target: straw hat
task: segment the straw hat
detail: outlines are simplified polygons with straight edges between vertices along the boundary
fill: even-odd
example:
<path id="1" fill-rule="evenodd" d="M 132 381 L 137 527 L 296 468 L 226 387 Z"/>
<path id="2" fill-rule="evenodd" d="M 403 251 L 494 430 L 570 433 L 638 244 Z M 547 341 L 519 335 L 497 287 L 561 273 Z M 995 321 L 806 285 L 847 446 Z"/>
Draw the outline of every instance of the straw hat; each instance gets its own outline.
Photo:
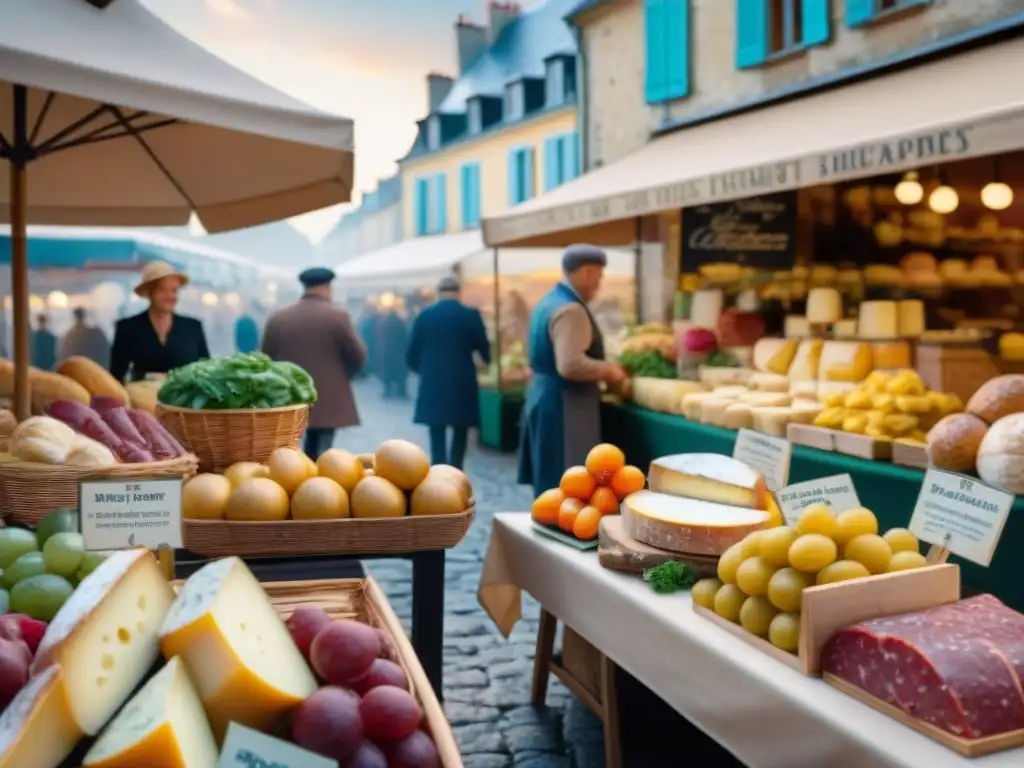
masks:
<path id="1" fill-rule="evenodd" d="M 148 297 L 153 283 L 167 277 L 177 277 L 183 286 L 189 283 L 188 276 L 178 271 L 171 265 L 162 261 L 154 261 L 146 264 L 142 269 L 140 282 L 134 289 L 135 294 L 144 298 Z"/>

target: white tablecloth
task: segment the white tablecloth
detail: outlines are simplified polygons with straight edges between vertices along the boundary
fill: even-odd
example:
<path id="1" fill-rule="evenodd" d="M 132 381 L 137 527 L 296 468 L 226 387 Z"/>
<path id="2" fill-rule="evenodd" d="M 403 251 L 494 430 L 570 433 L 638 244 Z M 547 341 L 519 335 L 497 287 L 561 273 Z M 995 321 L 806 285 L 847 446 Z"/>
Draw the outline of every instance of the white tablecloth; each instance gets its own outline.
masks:
<path id="1" fill-rule="evenodd" d="M 528 591 L 542 606 L 569 625 L 675 709 L 751 768 L 872 768 L 883 766 L 912 768 L 1024 768 L 1024 748 L 968 760 L 816 679 L 805 677 L 692 612 L 689 593 L 666 596 L 655 594 L 641 579 L 601 568 L 595 552 L 582 552 L 535 533 L 528 513 L 496 514 L 480 587 L 480 602 L 506 635 L 519 618 L 520 590 Z"/>

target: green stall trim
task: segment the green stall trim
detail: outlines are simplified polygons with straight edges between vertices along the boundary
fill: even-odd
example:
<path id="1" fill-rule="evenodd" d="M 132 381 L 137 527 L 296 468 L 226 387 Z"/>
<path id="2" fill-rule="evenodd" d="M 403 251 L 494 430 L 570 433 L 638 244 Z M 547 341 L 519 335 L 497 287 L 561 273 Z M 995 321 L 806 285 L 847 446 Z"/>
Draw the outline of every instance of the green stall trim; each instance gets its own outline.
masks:
<path id="1" fill-rule="evenodd" d="M 850 473 L 862 504 L 876 513 L 882 530 L 907 526 L 917 500 L 924 473 L 920 470 L 828 452 L 802 446 L 793 446 L 789 483 L 797 483 L 843 473 Z M 625 453 L 628 461 L 646 471 L 651 459 L 678 453 L 703 452 L 731 455 L 736 437 L 736 431 L 701 424 L 676 416 L 652 412 L 632 406 L 605 402 L 602 412 L 603 439 L 620 447 Z M 961 566 L 965 592 L 990 592 L 1017 610 L 1024 611 L 1024 581 L 1015 561 L 1024 548 L 1024 497 L 1018 497 L 1005 525 L 999 545 L 990 567 L 986 568 L 954 558 Z"/>
<path id="2" fill-rule="evenodd" d="M 519 420 L 525 397 L 523 390 L 500 391 L 490 387 L 481 387 L 479 391 L 480 416 L 479 439 L 481 444 L 498 451 L 509 452 L 517 450 L 519 443 Z"/>

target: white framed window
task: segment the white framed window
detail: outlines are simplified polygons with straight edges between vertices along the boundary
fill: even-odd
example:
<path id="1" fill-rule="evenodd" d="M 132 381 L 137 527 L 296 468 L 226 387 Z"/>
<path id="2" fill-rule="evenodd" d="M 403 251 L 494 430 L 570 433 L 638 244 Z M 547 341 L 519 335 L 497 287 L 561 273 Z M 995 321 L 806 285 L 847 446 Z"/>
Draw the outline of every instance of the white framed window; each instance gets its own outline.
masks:
<path id="1" fill-rule="evenodd" d="M 525 103 L 524 84 L 521 80 L 506 85 L 504 95 L 503 117 L 505 122 L 510 122 L 522 119 L 525 112 Z"/>

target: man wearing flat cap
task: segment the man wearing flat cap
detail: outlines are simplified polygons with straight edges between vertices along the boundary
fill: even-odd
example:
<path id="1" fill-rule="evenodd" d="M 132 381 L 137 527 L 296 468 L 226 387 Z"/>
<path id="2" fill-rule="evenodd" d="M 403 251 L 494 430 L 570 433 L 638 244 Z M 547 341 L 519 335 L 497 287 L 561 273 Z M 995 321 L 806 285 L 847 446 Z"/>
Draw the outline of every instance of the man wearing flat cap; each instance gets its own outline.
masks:
<path id="1" fill-rule="evenodd" d="M 532 484 L 535 495 L 558 486 L 563 472 L 570 466 L 583 464 L 590 449 L 601 441 L 600 416 L 601 391 L 598 383 L 619 384 L 627 377 L 620 365 L 605 360 L 602 335 L 587 305 L 596 297 L 607 262 L 607 255 L 595 246 L 575 245 L 567 248 L 562 257 L 563 278 L 533 307 L 528 334 L 529 358 L 533 376 L 524 405 L 519 460 L 519 483 Z"/>
<path id="2" fill-rule="evenodd" d="M 437 288 L 437 301 L 420 312 L 413 325 L 407 351 L 408 368 L 420 376 L 413 422 L 428 426 L 432 464 L 449 464 L 462 470 L 467 445 L 469 428 L 479 426 L 479 395 L 474 352 L 485 363 L 490 363 L 490 345 L 480 312 L 460 302 L 460 285 L 457 279 L 449 276 L 441 279 Z"/>
<path id="3" fill-rule="evenodd" d="M 307 370 L 313 378 L 318 394 L 318 400 L 311 410 L 304 445 L 305 452 L 315 461 L 321 454 L 332 446 L 336 429 L 358 425 L 359 417 L 350 381 L 366 363 L 366 350 L 347 312 L 333 304 L 331 290 L 334 272 L 326 268 L 310 268 L 298 275 L 306 292 L 296 303 L 275 313 L 266 323 L 262 348 L 272 359 L 292 362 Z"/>

